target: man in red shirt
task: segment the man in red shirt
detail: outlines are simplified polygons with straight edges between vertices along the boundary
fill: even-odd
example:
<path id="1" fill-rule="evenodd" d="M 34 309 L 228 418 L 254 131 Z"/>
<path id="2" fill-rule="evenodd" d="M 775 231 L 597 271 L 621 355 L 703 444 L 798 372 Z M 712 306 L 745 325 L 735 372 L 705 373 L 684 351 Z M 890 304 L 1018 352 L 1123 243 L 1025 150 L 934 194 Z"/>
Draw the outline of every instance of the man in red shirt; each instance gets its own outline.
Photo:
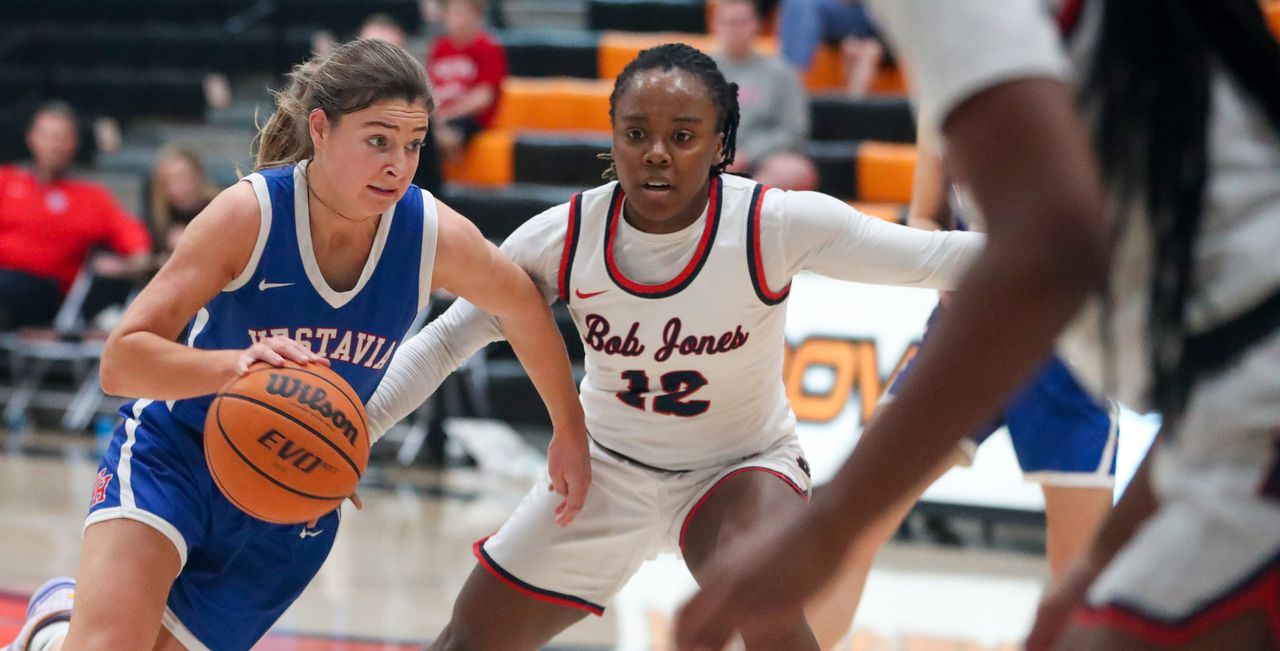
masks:
<path id="1" fill-rule="evenodd" d="M 65 176 L 78 146 L 74 111 L 66 103 L 52 102 L 36 110 L 25 140 L 33 158 L 29 167 L 0 166 L 0 332 L 18 327 L 51 323 L 64 296 L 93 247 L 107 247 L 124 257 L 105 260 L 101 270 L 121 273 L 145 266 L 150 248 L 150 237 L 144 225 L 121 208 L 105 187 Z"/>
<path id="2" fill-rule="evenodd" d="M 456 156 L 475 133 L 489 126 L 498 108 L 502 82 L 507 74 L 506 50 L 486 31 L 484 18 L 487 7 L 486 0 L 442 0 L 445 33 L 437 38 L 428 54 L 427 69 L 434 89 L 437 107 L 433 117 L 433 131 L 443 153 L 449 157 Z"/>

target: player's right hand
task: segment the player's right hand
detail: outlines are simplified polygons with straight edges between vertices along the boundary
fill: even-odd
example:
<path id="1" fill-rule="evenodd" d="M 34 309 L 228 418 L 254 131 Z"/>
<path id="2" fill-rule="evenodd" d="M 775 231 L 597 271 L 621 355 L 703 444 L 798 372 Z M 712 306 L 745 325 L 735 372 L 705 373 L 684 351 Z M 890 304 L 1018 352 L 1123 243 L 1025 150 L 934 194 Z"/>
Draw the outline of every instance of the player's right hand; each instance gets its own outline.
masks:
<path id="1" fill-rule="evenodd" d="M 243 351 L 238 359 L 236 367 L 237 376 L 245 374 L 254 363 L 261 361 L 279 367 L 287 360 L 300 364 L 317 363 L 328 367 L 329 361 L 318 354 L 311 351 L 310 348 L 292 339 L 282 336 L 274 336 L 261 339 Z"/>
<path id="2" fill-rule="evenodd" d="M 548 473 L 551 481 L 548 488 L 565 498 L 556 508 L 556 523 L 563 527 L 568 525 L 583 508 L 592 478 L 588 440 L 585 428 L 577 431 L 566 431 L 556 430 L 548 447 Z"/>

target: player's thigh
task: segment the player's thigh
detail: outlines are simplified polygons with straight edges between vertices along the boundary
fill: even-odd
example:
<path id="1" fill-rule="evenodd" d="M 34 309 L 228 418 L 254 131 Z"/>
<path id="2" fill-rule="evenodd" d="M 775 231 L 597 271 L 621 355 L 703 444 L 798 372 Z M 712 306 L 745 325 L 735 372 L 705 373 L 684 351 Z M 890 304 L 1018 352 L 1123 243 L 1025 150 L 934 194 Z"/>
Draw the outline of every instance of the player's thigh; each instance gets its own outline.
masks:
<path id="1" fill-rule="evenodd" d="M 434 644 L 429 648 L 441 651 L 521 651 L 541 648 L 556 635 L 586 616 L 586 612 L 533 598 L 500 581 L 477 564 L 468 578 L 455 604 L 451 620 Z"/>
<path id="2" fill-rule="evenodd" d="M 1071 561 L 1088 548 L 1112 507 L 1113 489 L 1109 487 L 1088 487 L 1042 484 L 1045 504 L 1048 555 L 1052 574 L 1056 578 L 1068 567 Z"/>
<path id="3" fill-rule="evenodd" d="M 78 572 L 76 594 L 70 632 L 63 646 L 64 651 L 134 649 L 148 649 L 156 645 L 169 589 L 180 569 L 181 562 L 177 549 L 168 537 L 148 525 L 130 519 L 114 519 L 93 524 L 87 528 Z"/>
<path id="4" fill-rule="evenodd" d="M 791 481 L 772 471 L 760 468 L 751 468 L 729 475 L 713 485 L 705 499 L 689 517 L 682 543 L 684 558 L 694 576 L 698 577 L 712 559 L 738 545 L 758 538 L 761 533 L 786 525 L 799 515 L 805 504 L 805 497 Z"/>

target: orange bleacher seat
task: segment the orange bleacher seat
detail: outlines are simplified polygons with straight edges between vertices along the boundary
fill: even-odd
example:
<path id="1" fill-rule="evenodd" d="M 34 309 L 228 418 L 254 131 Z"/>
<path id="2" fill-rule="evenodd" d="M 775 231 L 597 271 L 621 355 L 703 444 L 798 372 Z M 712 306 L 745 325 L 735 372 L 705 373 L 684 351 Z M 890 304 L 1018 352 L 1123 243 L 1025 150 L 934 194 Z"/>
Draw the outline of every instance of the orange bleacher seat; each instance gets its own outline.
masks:
<path id="1" fill-rule="evenodd" d="M 457 160 L 444 162 L 443 175 L 446 181 L 486 186 L 500 186 L 512 183 L 514 176 L 514 137 L 510 131 L 498 129 L 482 131 L 476 135 L 468 145 L 463 155 Z"/>
<path id="2" fill-rule="evenodd" d="M 862 213 L 892 223 L 901 223 L 905 218 L 905 205 L 898 203 L 884 202 L 847 201 L 847 204 Z"/>
<path id="3" fill-rule="evenodd" d="M 842 92 L 845 88 L 845 75 L 843 61 L 838 47 L 824 44 L 816 51 L 809 69 L 805 74 L 803 80 L 805 86 L 809 91 Z M 876 94 L 891 94 L 902 95 L 906 94 L 906 83 L 900 70 L 892 65 L 880 69 L 873 79 L 869 91 Z"/>
<path id="4" fill-rule="evenodd" d="M 856 163 L 856 171 L 857 195 L 860 200 L 868 202 L 897 202 L 906 203 L 910 201 L 916 154 L 915 145 L 894 143 L 864 142 L 859 148 Z"/>
<path id="5" fill-rule="evenodd" d="M 598 70 L 601 79 L 613 80 L 642 50 L 666 43 L 684 43 L 705 52 L 711 52 L 714 48 L 714 42 L 709 35 L 670 32 L 660 33 L 637 33 L 608 31 L 603 33 L 599 42 L 598 57 Z"/>
<path id="6" fill-rule="evenodd" d="M 504 81 L 502 101 L 493 126 L 502 129 L 576 130 L 609 131 L 608 100 L 613 82 L 602 80 L 583 80 L 560 78 L 509 78 Z"/>
<path id="7" fill-rule="evenodd" d="M 1275 37 L 1280 40 L 1280 2 L 1272 1 L 1264 4 L 1263 9 L 1269 28 Z"/>

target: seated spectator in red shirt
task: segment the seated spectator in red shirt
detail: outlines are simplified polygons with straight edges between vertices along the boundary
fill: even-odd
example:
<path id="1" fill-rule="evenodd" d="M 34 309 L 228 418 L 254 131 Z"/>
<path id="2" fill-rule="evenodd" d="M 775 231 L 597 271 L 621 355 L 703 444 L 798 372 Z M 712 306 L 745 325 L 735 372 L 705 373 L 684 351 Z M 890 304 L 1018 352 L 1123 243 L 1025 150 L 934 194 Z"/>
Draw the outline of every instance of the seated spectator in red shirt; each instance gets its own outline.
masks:
<path id="1" fill-rule="evenodd" d="M 508 75 L 505 50 L 486 30 L 484 15 L 488 7 L 486 0 L 444 0 L 442 15 L 445 31 L 433 44 L 428 54 L 427 69 L 434 89 L 437 107 L 432 118 L 436 141 L 447 158 L 458 155 L 466 143 L 479 131 L 490 125 L 497 111 L 503 79 Z"/>
<path id="2" fill-rule="evenodd" d="M 67 177 L 67 170 L 77 151 L 76 121 L 74 111 L 66 103 L 52 102 L 37 109 L 25 140 L 33 157 L 29 167 L 0 166 L 0 331 L 19 327 L 51 324 L 63 297 L 94 247 L 107 247 L 120 255 L 106 260 L 100 269 L 122 273 L 146 267 L 151 243 L 146 227 L 120 207 L 106 188 L 94 183 Z"/>

